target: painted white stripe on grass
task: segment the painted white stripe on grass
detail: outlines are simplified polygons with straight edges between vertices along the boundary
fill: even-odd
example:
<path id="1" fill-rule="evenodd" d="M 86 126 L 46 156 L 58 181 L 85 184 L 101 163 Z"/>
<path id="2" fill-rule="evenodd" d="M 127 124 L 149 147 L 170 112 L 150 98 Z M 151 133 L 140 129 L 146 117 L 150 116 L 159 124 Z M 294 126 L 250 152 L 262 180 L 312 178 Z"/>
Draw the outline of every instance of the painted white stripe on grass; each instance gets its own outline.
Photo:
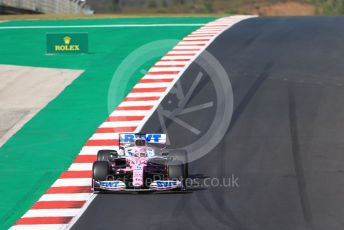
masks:
<path id="1" fill-rule="evenodd" d="M 68 225 L 66 224 L 37 224 L 33 225 L 16 225 L 12 226 L 9 230 L 59 230 L 63 229 Z"/>
<path id="2" fill-rule="evenodd" d="M 67 178 L 65 179 L 57 179 L 51 187 L 57 187 L 74 186 L 89 186 L 91 183 L 91 179 L 89 178 Z"/>
<path id="3" fill-rule="evenodd" d="M 45 194 L 38 200 L 41 201 L 83 201 L 87 200 L 91 197 L 93 193 L 68 193 L 64 194 Z"/>
<path id="4" fill-rule="evenodd" d="M 202 26 L 205 24 L 195 23 L 191 24 L 181 23 L 179 23 L 174 24 L 118 24 L 98 25 L 71 25 L 51 26 L 0 26 L 0 30 L 15 29 L 54 29 L 79 28 L 122 28 L 129 27 L 127 28 L 144 27 L 197 27 Z"/>
<path id="5" fill-rule="evenodd" d="M 87 171 L 92 170 L 92 163 L 75 163 L 71 164 L 71 165 L 68 170 L 71 171 Z M 107 149 L 105 148 L 101 148 L 104 146 L 99 146 L 100 151 L 102 149 Z"/>
<path id="6" fill-rule="evenodd" d="M 73 208 L 75 209 L 70 208 L 72 209 L 32 209 L 25 213 L 23 217 L 72 217 L 76 215 L 79 211 L 79 208 Z"/>

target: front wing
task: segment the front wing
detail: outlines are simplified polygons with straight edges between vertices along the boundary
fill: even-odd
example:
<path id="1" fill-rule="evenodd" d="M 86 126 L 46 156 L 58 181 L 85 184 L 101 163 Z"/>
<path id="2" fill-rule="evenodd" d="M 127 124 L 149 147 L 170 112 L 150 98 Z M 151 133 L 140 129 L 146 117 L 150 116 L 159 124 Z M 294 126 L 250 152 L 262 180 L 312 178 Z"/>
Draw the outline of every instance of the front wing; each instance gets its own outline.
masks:
<path id="1" fill-rule="evenodd" d="M 182 183 L 181 181 L 163 180 L 158 180 L 154 181 L 150 184 L 149 188 L 127 188 L 124 182 L 117 180 L 113 180 L 115 181 L 93 181 L 93 188 L 98 188 L 93 190 L 112 192 L 145 192 L 166 191 L 172 191 L 180 189 L 183 189 Z"/>

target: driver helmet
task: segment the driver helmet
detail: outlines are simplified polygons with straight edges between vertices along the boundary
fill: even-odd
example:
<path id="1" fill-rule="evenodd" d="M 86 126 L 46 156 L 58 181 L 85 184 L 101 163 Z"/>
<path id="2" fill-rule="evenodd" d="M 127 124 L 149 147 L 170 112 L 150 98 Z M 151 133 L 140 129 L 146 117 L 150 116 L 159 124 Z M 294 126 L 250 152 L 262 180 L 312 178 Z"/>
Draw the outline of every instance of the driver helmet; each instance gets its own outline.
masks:
<path id="1" fill-rule="evenodd" d="M 135 146 L 146 146 L 146 140 L 144 139 L 139 139 L 135 140 Z"/>

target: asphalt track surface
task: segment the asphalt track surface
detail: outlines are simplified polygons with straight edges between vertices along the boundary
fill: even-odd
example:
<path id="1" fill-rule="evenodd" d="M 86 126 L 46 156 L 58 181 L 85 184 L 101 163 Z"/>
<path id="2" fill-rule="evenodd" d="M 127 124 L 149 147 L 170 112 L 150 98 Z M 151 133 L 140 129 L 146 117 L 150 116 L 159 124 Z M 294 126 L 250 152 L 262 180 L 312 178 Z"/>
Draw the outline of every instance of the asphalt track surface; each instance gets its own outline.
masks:
<path id="1" fill-rule="evenodd" d="M 241 22 L 219 36 L 207 50 L 217 58 L 228 73 L 234 91 L 234 111 L 230 126 L 226 134 L 216 148 L 200 159 L 190 164 L 190 174 L 209 177 L 228 178 L 233 174 L 239 178 L 239 187 L 212 187 L 186 194 L 132 195 L 98 195 L 72 229 L 246 229 L 278 230 L 301 229 L 344 229 L 344 201 L 344 156 L 343 152 L 344 144 L 344 79 L 343 75 L 344 59 L 344 18 L 340 17 L 297 17 L 295 18 L 261 18 L 251 19 Z M 181 115 L 180 118 L 202 131 L 208 128 L 214 116 L 213 107 L 195 114 Z M 174 122 L 166 120 L 168 134 L 175 147 L 181 147 L 184 141 L 193 141 L 193 134 Z M 213 99 L 218 107 L 211 82 L 207 81 L 205 76 L 192 95 L 189 105 L 202 103 L 209 99 Z M 182 86 L 188 88 L 202 70 L 199 65 L 193 64 L 181 78 Z M 158 114 L 156 112 L 146 124 L 142 131 L 153 132 L 161 130 Z M 172 96 L 168 96 L 162 105 L 173 105 Z"/>

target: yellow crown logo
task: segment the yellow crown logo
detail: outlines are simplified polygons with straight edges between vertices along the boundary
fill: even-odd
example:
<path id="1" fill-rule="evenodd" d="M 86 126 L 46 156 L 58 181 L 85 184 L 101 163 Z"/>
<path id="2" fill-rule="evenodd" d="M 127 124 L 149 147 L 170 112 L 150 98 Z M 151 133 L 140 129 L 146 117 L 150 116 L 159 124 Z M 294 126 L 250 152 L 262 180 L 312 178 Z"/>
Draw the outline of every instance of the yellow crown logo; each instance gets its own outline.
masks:
<path id="1" fill-rule="evenodd" d="M 67 45 L 69 45 L 71 40 L 71 37 L 67 36 L 66 36 L 62 39 L 64 39 L 64 43 Z"/>

